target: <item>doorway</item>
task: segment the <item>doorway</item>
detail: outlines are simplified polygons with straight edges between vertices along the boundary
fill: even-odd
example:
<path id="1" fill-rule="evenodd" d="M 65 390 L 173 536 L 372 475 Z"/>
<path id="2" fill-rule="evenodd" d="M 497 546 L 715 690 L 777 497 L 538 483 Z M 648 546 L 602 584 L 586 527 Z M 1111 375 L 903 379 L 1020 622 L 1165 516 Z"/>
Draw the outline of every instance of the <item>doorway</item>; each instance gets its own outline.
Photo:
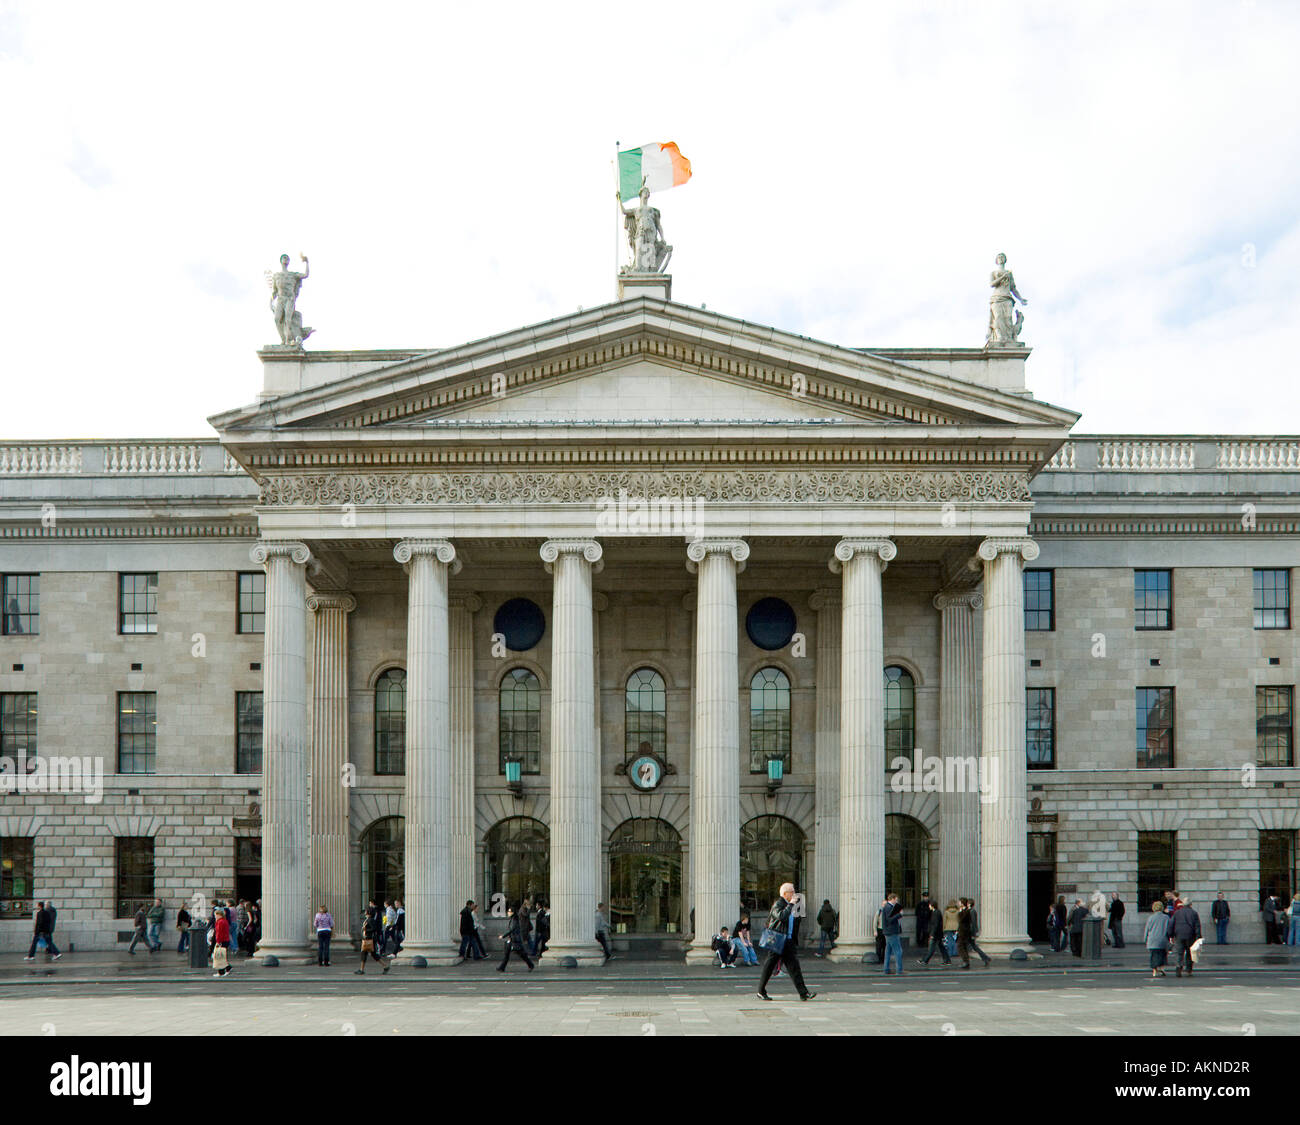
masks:
<path id="1" fill-rule="evenodd" d="M 1027 932 L 1032 942 L 1049 942 L 1047 922 L 1048 912 L 1056 897 L 1055 871 L 1056 863 L 1055 833 L 1028 833 L 1027 909 Z"/>
<path id="2" fill-rule="evenodd" d="M 253 903 L 260 900 L 262 880 L 262 842 L 260 837 L 235 837 L 235 900 Z"/>
<path id="3" fill-rule="evenodd" d="M 609 850 L 610 860 L 610 922 L 617 934 L 675 934 L 681 931 L 682 878 L 681 835 L 667 822 L 657 818 L 632 818 L 622 823 L 611 833 Z"/>

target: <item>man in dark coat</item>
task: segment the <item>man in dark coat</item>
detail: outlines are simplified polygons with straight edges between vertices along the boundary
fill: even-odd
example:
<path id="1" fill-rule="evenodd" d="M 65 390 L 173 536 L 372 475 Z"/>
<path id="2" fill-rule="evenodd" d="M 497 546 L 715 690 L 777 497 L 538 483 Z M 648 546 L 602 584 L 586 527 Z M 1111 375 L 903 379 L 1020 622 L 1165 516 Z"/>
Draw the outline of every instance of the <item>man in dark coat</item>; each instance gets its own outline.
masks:
<path id="1" fill-rule="evenodd" d="M 943 912 L 935 906 L 930 913 L 928 938 L 929 946 L 929 951 L 923 959 L 918 959 L 918 964 L 927 965 L 937 949 L 942 955 L 944 965 L 950 966 L 952 962 L 944 940 L 943 919 Z"/>
<path id="2" fill-rule="evenodd" d="M 54 943 L 52 934 L 53 928 L 52 909 L 44 902 L 39 902 L 37 911 L 35 916 L 33 936 L 29 952 L 25 960 L 29 961 L 34 960 L 38 942 L 43 935 L 47 943 L 47 951 L 54 959 L 58 959 L 61 955 Z"/>
<path id="3" fill-rule="evenodd" d="M 974 950 L 980 957 L 984 966 L 988 967 L 992 961 L 980 948 L 976 942 L 979 932 L 978 917 L 974 901 L 969 898 L 961 898 L 958 916 L 957 943 L 958 952 L 962 959 L 964 969 L 970 969 L 970 951 Z"/>
<path id="4" fill-rule="evenodd" d="M 781 953 L 767 950 L 767 959 L 763 967 L 757 996 L 762 1000 L 772 1000 L 765 989 L 779 962 L 795 985 L 801 1000 L 808 1001 L 816 995 L 805 987 L 797 955 L 798 932 L 801 921 L 800 912 L 795 909 L 795 889 L 793 883 L 784 883 L 780 889 L 780 896 L 771 906 L 765 928 L 787 935 Z"/>
<path id="5" fill-rule="evenodd" d="M 1212 906 L 1212 918 L 1216 927 L 1217 944 L 1225 944 L 1227 928 L 1230 920 L 1230 908 L 1222 892 L 1220 892 Z"/>
<path id="6" fill-rule="evenodd" d="M 503 958 L 496 970 L 504 973 L 512 952 L 523 958 L 530 972 L 534 970 L 534 963 L 529 955 L 526 937 L 522 927 L 524 912 L 521 906 L 519 910 L 508 908 L 507 917 L 507 929 L 503 936 L 505 947 Z"/>
<path id="7" fill-rule="evenodd" d="M 1122 922 L 1125 914 L 1125 907 L 1117 892 L 1114 892 L 1108 910 L 1108 926 L 1111 931 L 1114 947 L 1118 949 L 1124 949 Z"/>
<path id="8" fill-rule="evenodd" d="M 1193 964 L 1190 953 L 1190 946 L 1198 939 L 1202 937 L 1201 925 L 1198 913 L 1193 909 L 1190 900 L 1182 899 L 1178 909 L 1174 912 L 1172 930 L 1177 968 L 1177 976 L 1181 977 L 1185 966 L 1189 977 L 1193 971 Z"/>
<path id="9" fill-rule="evenodd" d="M 1083 903 L 1081 899 L 1076 898 L 1076 902 L 1069 914 L 1067 923 L 1068 927 L 1071 952 L 1073 956 L 1082 958 L 1082 943 L 1084 922 L 1089 916 L 1089 910 Z"/>
<path id="10" fill-rule="evenodd" d="M 474 959 L 481 959 L 476 946 L 476 926 L 473 911 L 475 904 L 474 900 L 468 900 L 460 913 L 459 931 L 461 939 L 458 955 L 462 961 L 466 959 L 467 954 L 472 954 Z"/>
<path id="11" fill-rule="evenodd" d="M 930 915 L 933 908 L 927 892 L 923 892 L 915 911 L 916 933 L 916 942 L 918 950 L 925 947 L 929 939 L 929 925 Z"/>
<path id="12" fill-rule="evenodd" d="M 1278 899 L 1270 892 L 1266 897 L 1262 907 L 1266 944 L 1282 944 L 1278 934 L 1277 914 L 1280 904 Z"/>

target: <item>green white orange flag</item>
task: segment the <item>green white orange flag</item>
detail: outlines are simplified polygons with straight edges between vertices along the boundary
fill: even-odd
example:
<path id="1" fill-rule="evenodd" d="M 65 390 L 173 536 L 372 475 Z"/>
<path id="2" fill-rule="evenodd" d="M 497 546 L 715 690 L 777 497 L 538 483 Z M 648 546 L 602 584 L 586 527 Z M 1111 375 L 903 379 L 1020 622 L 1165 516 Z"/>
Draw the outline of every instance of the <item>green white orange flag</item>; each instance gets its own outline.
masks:
<path id="1" fill-rule="evenodd" d="M 621 197 L 629 201 L 637 196 L 641 188 L 643 179 L 651 192 L 663 190 L 686 183 L 692 174 L 690 162 L 681 154 L 675 142 L 647 144 L 632 150 L 618 151 L 619 184 Z"/>

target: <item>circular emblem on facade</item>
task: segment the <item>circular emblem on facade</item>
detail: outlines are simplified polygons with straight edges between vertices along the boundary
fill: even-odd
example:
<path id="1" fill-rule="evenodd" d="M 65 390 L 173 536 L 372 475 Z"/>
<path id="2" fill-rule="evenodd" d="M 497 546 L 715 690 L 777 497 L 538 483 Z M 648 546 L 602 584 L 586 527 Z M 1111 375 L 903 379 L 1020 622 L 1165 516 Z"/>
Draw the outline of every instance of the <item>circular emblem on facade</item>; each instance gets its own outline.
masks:
<path id="1" fill-rule="evenodd" d="M 635 787 L 641 790 L 647 791 L 655 789 L 660 783 L 664 775 L 663 765 L 658 758 L 652 755 L 642 755 L 633 761 L 627 768 L 627 775 Z"/>
<path id="2" fill-rule="evenodd" d="M 507 649 L 516 652 L 528 651 L 539 643 L 545 631 L 545 617 L 541 608 L 528 598 L 514 598 L 501 605 L 494 616 L 493 625 L 494 632 L 504 636 Z"/>
<path id="3" fill-rule="evenodd" d="M 747 635 L 754 645 L 766 651 L 774 651 L 785 647 L 792 639 L 796 626 L 796 615 L 791 606 L 781 598 L 769 597 L 755 602 L 748 612 L 745 623 Z"/>

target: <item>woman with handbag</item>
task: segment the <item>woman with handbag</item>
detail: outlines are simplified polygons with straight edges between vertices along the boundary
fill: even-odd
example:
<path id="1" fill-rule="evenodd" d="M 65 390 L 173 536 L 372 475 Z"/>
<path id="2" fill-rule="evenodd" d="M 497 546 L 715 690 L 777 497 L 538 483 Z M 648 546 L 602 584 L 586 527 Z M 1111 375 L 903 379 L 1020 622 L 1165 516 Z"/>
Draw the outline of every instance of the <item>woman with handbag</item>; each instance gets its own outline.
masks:
<path id="1" fill-rule="evenodd" d="M 1157 900 L 1152 903 L 1151 912 L 1147 919 L 1144 933 L 1145 945 L 1149 952 L 1149 962 L 1153 977 L 1164 977 L 1166 973 L 1163 967 L 1167 962 L 1168 941 L 1171 926 L 1170 917 L 1165 911 L 1164 901 Z"/>
<path id="2" fill-rule="evenodd" d="M 382 953 L 378 952 L 382 939 L 382 923 L 376 906 L 373 901 L 367 906 L 362 925 L 361 967 L 354 971 L 356 975 L 364 975 L 367 957 L 372 956 L 381 966 L 385 975 L 392 967 L 385 963 Z"/>
<path id="3" fill-rule="evenodd" d="M 512 952 L 523 958 L 531 972 L 534 968 L 534 964 L 529 955 L 526 942 L 520 914 L 518 907 L 510 907 L 507 912 L 507 928 L 503 936 L 505 947 L 503 959 L 497 968 L 498 972 L 504 973 Z"/>
<path id="4" fill-rule="evenodd" d="M 176 927 L 180 934 L 177 952 L 182 955 L 188 950 L 190 941 L 190 931 L 192 920 L 188 911 L 183 904 L 178 910 L 176 920 Z"/>

